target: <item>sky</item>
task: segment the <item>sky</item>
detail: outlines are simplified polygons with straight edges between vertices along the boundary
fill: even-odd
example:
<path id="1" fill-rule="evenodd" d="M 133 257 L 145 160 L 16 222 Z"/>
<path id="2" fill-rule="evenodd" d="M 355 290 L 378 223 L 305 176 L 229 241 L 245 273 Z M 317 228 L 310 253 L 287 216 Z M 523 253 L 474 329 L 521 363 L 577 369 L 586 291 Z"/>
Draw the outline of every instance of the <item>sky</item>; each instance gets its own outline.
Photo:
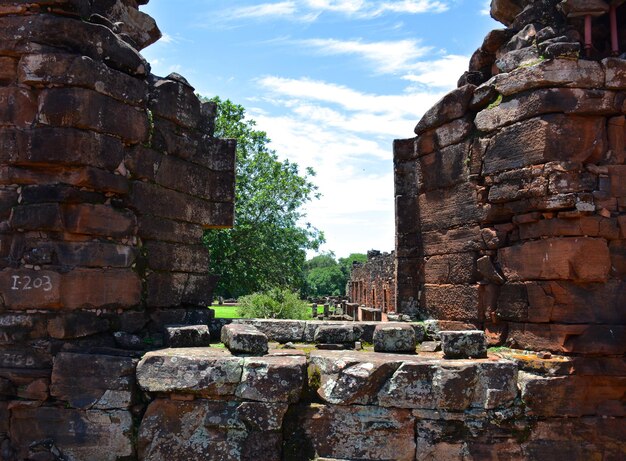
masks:
<path id="1" fill-rule="evenodd" d="M 502 26 L 488 16 L 488 0 L 184 0 L 152 0 L 141 9 L 156 19 L 164 38 L 141 52 L 151 62 L 153 74 L 163 76 L 173 72 L 181 73 L 202 96 L 217 96 L 245 106 L 248 117 L 256 120 L 259 129 L 266 131 L 279 158 L 295 162 L 302 168 L 313 167 L 317 174 L 314 181 L 323 197 L 306 205 L 306 221 L 324 232 L 327 241 L 321 251 L 333 251 L 338 258 L 370 250 L 393 251 L 394 245 L 393 140 L 413 137 L 413 130 L 421 115 L 446 93 L 456 87 L 457 80 L 467 68 L 470 56 L 479 47 L 488 31 Z"/>

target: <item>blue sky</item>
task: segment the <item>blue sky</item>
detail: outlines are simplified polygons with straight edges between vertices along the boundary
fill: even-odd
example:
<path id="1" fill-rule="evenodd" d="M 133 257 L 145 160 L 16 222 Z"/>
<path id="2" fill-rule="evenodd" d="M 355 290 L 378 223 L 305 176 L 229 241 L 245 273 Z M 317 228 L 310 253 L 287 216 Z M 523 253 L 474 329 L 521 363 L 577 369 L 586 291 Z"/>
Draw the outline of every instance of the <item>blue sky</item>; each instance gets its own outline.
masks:
<path id="1" fill-rule="evenodd" d="M 152 0 L 142 9 L 156 19 L 165 37 L 142 52 L 158 76 L 178 72 L 185 76 L 200 94 L 210 97 L 217 95 L 243 105 L 261 129 L 267 132 L 279 156 L 317 170 L 315 181 L 324 197 L 307 206 L 307 220 L 325 233 L 327 242 L 322 250 L 333 251 L 339 257 L 372 249 L 391 251 L 394 246 L 394 214 L 392 144 L 394 139 L 412 137 L 414 127 L 422 114 L 443 95 L 456 86 L 456 82 L 468 65 L 469 58 L 489 30 L 502 27 L 486 14 L 489 2 L 484 0 L 196 0 Z"/>

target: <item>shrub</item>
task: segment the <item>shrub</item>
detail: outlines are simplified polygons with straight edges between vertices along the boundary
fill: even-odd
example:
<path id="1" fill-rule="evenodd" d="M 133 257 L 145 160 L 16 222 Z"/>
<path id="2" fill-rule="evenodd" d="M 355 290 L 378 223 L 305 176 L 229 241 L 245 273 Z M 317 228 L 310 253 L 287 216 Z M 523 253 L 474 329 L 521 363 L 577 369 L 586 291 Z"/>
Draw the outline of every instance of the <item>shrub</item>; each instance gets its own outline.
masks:
<path id="1" fill-rule="evenodd" d="M 265 292 L 244 296 L 239 299 L 238 313 L 241 317 L 248 318 L 298 319 L 306 319 L 310 316 L 310 311 L 308 303 L 300 299 L 298 294 L 287 289 L 279 289 L 275 288 Z"/>

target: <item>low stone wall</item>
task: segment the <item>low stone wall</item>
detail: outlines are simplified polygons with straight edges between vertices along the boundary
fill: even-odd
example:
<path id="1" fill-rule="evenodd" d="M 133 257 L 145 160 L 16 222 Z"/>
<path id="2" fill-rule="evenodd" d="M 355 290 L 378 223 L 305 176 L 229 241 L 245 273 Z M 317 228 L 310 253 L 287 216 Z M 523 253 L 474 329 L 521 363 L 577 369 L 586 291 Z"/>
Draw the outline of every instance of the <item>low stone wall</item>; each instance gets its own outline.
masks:
<path id="1" fill-rule="evenodd" d="M 110 355 L 62 353 L 55 358 L 50 391 L 56 404 L 52 406 L 30 401 L 0 403 L 0 430 L 8 434 L 11 440 L 3 442 L 0 459 L 101 460 L 271 460 L 302 461 L 317 459 L 350 460 L 498 460 L 591 459 L 618 460 L 626 450 L 625 397 L 624 360 L 607 363 L 590 358 L 542 357 L 513 351 L 494 353 L 482 360 L 445 360 L 440 352 L 408 355 L 337 351 L 322 351 L 274 350 L 262 357 L 235 356 L 223 348 L 163 349 L 145 354 L 141 360 Z M 34 399 L 38 388 L 21 389 L 25 398 Z"/>

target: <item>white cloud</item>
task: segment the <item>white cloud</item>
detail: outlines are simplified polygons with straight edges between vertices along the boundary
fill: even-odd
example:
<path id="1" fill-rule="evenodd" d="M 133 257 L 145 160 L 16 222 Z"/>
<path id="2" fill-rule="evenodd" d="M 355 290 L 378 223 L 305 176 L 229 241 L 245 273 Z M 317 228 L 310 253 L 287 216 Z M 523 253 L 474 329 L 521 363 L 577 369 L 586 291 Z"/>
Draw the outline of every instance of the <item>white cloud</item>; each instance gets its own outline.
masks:
<path id="1" fill-rule="evenodd" d="M 423 85 L 433 87 L 447 88 L 454 87 L 459 78 L 468 67 L 469 58 L 465 56 L 455 55 L 448 55 L 431 62 L 424 62 L 416 63 L 413 67 L 417 72 L 410 73 L 402 77 L 403 79 Z"/>
<path id="2" fill-rule="evenodd" d="M 178 43 L 178 40 L 171 35 L 166 33 L 163 33 L 161 38 L 159 40 L 160 43 L 165 44 Z"/>
<path id="3" fill-rule="evenodd" d="M 381 13 L 385 11 L 390 11 L 398 13 L 406 13 L 415 14 L 431 12 L 440 13 L 448 10 L 449 6 L 446 2 L 442 1 L 420 0 L 402 0 L 404 1 L 385 2 L 380 5 L 379 10 Z"/>
<path id="4" fill-rule="evenodd" d="M 484 0 L 483 8 L 480 10 L 481 14 L 489 16 L 490 15 L 491 7 L 492 0 Z"/>
<path id="5" fill-rule="evenodd" d="M 279 18 L 309 22 L 316 20 L 322 13 L 334 13 L 364 19 L 373 18 L 386 13 L 403 13 L 407 14 L 440 13 L 449 9 L 450 0 L 404 0 L 392 1 L 370 0 L 290 0 L 286 1 L 261 3 L 261 4 L 230 9 L 223 13 L 223 18 L 230 19 L 253 18 L 257 19 L 266 18 Z"/>
<path id="6" fill-rule="evenodd" d="M 249 111 L 259 128 L 267 132 L 272 141 L 271 147 L 283 158 L 288 158 L 303 167 L 312 166 L 319 174 L 314 180 L 322 195 L 322 199 L 306 205 L 307 221 L 319 226 L 326 232 L 327 243 L 324 249 L 335 251 L 338 256 L 346 256 L 352 252 L 364 252 L 370 249 L 392 250 L 394 245 L 394 205 L 392 147 L 392 139 L 411 137 L 413 127 L 423 113 L 448 89 L 416 87 L 413 91 L 399 94 L 377 94 L 361 92 L 346 86 L 306 78 L 294 79 L 275 76 L 267 76 L 257 80 L 260 94 L 266 95 L 263 101 L 274 106 L 272 111 Z M 413 75 L 418 79 L 421 75 L 417 70 Z M 422 80 L 427 81 L 432 78 L 425 75 Z"/>
<path id="7" fill-rule="evenodd" d="M 292 1 L 283 1 L 285 2 L 271 3 L 266 3 L 250 6 L 237 8 L 231 11 L 232 12 L 228 15 L 234 18 L 258 18 L 272 16 L 291 16 L 295 14 L 297 10 L 296 2 Z"/>
<path id="8" fill-rule="evenodd" d="M 353 54 L 362 58 L 374 65 L 377 72 L 382 73 L 392 73 L 414 68 L 416 59 L 424 56 L 428 53 L 432 51 L 432 47 L 421 46 L 418 40 L 412 39 L 393 41 L 365 42 L 357 40 L 316 39 L 302 40 L 300 43 L 306 46 L 314 48 L 321 54 L 332 55 Z"/>

